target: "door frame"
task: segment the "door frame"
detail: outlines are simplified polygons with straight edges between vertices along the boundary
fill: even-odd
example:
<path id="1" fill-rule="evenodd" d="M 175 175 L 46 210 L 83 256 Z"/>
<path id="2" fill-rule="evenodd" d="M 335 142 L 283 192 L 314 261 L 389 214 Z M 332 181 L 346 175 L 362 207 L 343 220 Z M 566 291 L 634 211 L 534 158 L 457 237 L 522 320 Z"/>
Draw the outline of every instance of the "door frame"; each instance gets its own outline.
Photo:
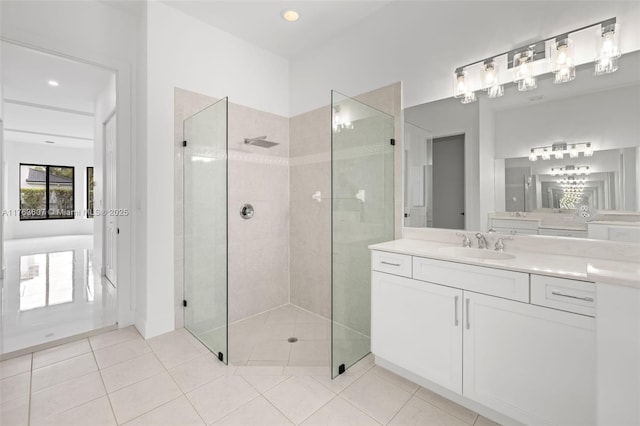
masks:
<path id="1" fill-rule="evenodd" d="M 115 181 L 114 196 L 116 206 L 108 206 L 106 202 L 107 198 L 107 164 L 107 126 L 113 119 L 117 117 L 116 110 L 112 110 L 102 124 L 103 143 L 102 164 L 102 169 L 103 173 L 102 180 L 102 187 L 103 209 L 104 219 L 102 225 L 102 247 L 101 274 L 110 282 L 117 287 L 118 283 L 118 243 L 117 232 L 114 246 L 115 250 L 113 258 L 113 275 L 110 277 L 107 273 L 106 263 L 107 253 L 107 241 L 108 217 L 110 212 L 117 209 L 118 164 L 117 157 L 118 153 L 117 144 L 118 139 L 117 137 L 118 123 L 116 118 L 114 133 L 116 138 L 114 142 Z M 118 216 L 114 217 L 116 229 L 118 228 Z"/>

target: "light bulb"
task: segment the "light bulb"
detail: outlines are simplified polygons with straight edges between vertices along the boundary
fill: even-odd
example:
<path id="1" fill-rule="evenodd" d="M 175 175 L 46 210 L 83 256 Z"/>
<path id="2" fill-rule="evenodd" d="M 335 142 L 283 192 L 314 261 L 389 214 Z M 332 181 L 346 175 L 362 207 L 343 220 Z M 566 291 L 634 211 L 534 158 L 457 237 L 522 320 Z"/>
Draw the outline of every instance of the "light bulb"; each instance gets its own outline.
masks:
<path id="1" fill-rule="evenodd" d="M 537 161 L 537 156 L 534 149 L 531 149 L 529 156 L 529 160 L 532 161 Z"/>

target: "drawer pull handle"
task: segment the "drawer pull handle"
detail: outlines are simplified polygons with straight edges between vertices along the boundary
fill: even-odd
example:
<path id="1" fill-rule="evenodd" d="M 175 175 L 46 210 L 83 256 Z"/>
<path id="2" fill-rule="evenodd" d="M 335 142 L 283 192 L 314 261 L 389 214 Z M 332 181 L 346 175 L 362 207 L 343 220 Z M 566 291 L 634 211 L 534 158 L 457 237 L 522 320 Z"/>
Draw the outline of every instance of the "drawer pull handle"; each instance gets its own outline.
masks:
<path id="1" fill-rule="evenodd" d="M 468 297 L 466 300 L 466 329 L 470 329 L 470 321 L 469 310 L 470 300 Z"/>
<path id="2" fill-rule="evenodd" d="M 401 264 L 388 262 L 384 261 L 381 261 L 381 264 L 392 266 L 399 267 L 401 266 Z"/>
<path id="3" fill-rule="evenodd" d="M 555 290 L 550 293 L 553 295 L 563 297 L 571 298 L 585 301 L 589 302 L 593 302 L 594 298 L 593 297 L 585 296 L 584 297 L 572 295 L 556 291 Z"/>
<path id="4" fill-rule="evenodd" d="M 458 304 L 459 296 L 455 296 L 454 301 L 454 323 L 456 327 L 459 325 L 458 314 Z"/>

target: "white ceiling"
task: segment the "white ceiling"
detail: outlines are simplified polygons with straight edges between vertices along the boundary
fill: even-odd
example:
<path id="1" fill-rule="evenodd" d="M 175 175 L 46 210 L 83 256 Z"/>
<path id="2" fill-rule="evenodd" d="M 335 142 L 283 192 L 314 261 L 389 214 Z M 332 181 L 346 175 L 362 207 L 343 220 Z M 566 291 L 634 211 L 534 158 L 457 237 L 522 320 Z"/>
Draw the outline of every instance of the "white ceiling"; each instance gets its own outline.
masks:
<path id="1" fill-rule="evenodd" d="M 204 1 L 200 0 L 164 0 L 163 2 L 193 17 L 286 58 L 291 58 L 302 52 L 318 45 L 342 32 L 392 2 L 389 0 L 370 1 L 366 0 L 337 1 L 297 0 L 289 1 L 267 0 Z M 281 13 L 288 9 L 296 10 L 301 16 L 297 22 L 287 22 L 281 17 Z"/>
<path id="2" fill-rule="evenodd" d="M 56 146 L 92 148 L 94 104 L 99 94 L 107 85 L 113 72 L 95 66 L 44 53 L 5 42 L 0 45 L 2 52 L 2 78 L 4 103 L 4 117 L 5 139 L 9 141 L 45 144 L 45 140 L 54 141 Z M 53 87 L 48 84 L 49 79 L 59 82 L 59 87 Z"/>

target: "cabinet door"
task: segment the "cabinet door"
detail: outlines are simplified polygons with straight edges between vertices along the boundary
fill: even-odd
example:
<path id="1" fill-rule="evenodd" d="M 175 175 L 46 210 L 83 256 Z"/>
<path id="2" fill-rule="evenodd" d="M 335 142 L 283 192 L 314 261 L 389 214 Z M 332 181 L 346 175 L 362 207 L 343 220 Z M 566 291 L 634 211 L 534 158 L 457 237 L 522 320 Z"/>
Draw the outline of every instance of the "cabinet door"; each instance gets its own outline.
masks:
<path id="1" fill-rule="evenodd" d="M 464 384 L 463 395 L 526 424 L 587 425 L 595 424 L 595 322 L 594 318 L 473 293 L 464 291 Z"/>
<path id="2" fill-rule="evenodd" d="M 431 381 L 458 393 L 462 392 L 462 291 L 447 287 L 378 272 L 372 272 L 372 351 L 375 355 Z"/>

